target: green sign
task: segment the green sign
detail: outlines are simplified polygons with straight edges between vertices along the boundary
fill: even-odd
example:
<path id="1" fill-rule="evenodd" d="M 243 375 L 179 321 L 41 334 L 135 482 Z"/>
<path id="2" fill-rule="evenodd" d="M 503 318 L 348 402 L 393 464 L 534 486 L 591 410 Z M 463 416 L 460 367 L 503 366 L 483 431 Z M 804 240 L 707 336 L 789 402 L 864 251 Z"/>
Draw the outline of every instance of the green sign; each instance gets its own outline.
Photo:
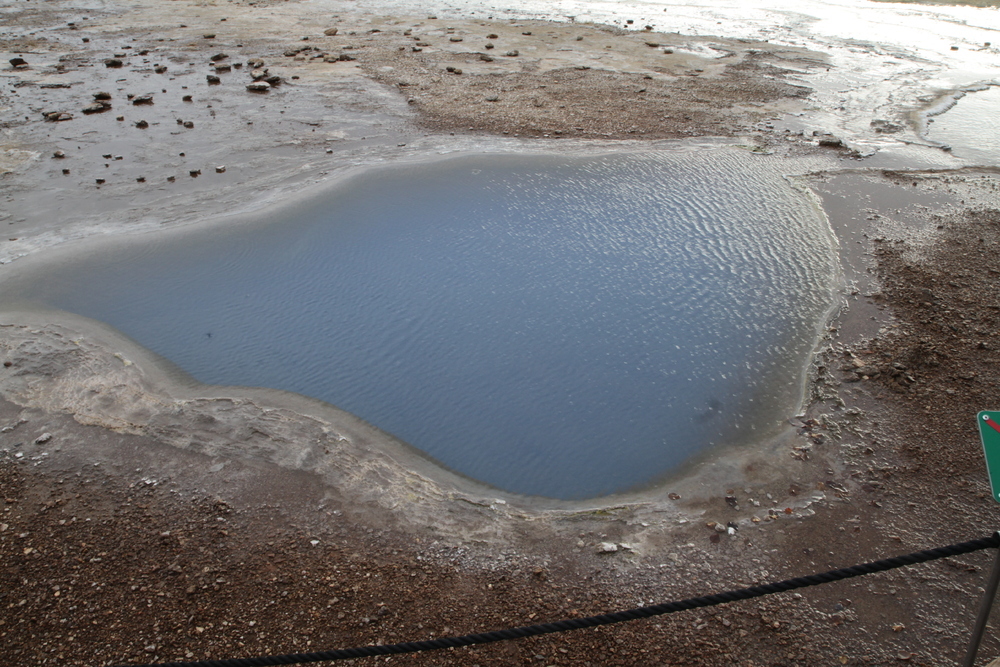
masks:
<path id="1" fill-rule="evenodd" d="M 992 491 L 994 499 L 1000 502 L 1000 411 L 983 411 L 978 414 L 978 422 Z"/>

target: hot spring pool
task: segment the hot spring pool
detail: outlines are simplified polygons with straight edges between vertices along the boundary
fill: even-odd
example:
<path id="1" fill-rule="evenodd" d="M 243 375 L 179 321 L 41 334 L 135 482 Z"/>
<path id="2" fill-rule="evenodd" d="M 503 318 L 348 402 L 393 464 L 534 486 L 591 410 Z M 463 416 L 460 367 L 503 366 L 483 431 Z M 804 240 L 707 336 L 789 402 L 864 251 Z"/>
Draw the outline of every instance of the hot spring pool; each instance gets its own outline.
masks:
<path id="1" fill-rule="evenodd" d="M 314 199 L 256 221 L 235 220 L 181 233 L 146 234 L 81 252 L 23 280 L 7 280 L 6 300 L 80 314 L 109 324 L 207 384 L 272 387 L 322 399 L 369 421 L 458 472 L 511 492 L 567 499 L 594 497 L 654 483 L 712 445 L 747 445 L 772 433 L 801 400 L 805 367 L 834 298 L 839 274 L 836 245 L 825 218 L 808 197 L 780 176 L 776 162 L 733 149 L 605 155 L 593 157 L 482 155 L 366 170 Z"/>

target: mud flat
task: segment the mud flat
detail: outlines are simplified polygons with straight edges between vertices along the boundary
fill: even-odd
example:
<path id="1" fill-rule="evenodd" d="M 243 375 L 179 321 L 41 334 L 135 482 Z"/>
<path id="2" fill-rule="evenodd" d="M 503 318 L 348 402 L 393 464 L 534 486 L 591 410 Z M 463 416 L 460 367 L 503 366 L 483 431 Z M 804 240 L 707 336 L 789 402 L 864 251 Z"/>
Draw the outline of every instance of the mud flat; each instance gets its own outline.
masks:
<path id="1" fill-rule="evenodd" d="M 799 134 L 790 140 L 759 123 L 800 108 L 809 93 L 780 69 L 791 60 L 804 69 L 824 58 L 795 48 L 575 25 L 376 17 L 345 10 L 338 17 L 313 5 L 200 5 L 137 3 L 113 14 L 75 4 L 7 8 L 2 49 L 29 62 L 27 68 L 4 70 L 4 227 L 0 260 L 56 251 L 67 241 L 195 223 L 224 211 L 259 208 L 361 165 L 443 151 L 511 149 L 606 147 L 644 132 L 659 140 L 699 134 L 788 158 L 790 172 L 818 194 L 839 236 L 851 286 L 812 363 L 809 408 L 765 449 L 718 451 L 654 492 L 587 503 L 544 504 L 499 494 L 441 470 L 352 416 L 298 396 L 190 385 L 128 340 L 101 326 L 19 311 L 0 315 L 0 514 L 0 655 L 15 664 L 102 664 L 248 656 L 427 638 L 588 614 L 769 581 L 986 535 L 998 527 L 973 424 L 976 410 L 997 406 L 997 173 L 990 169 L 872 170 L 838 141 Z M 403 664 L 576 664 L 629 665 L 952 664 L 963 650 L 990 555 L 978 554 L 812 590 L 604 630 L 392 661 Z M 282 80 L 265 94 L 247 91 L 254 57 Z M 106 90 L 113 108 L 88 115 L 79 111 Z M 73 114 L 72 120 L 41 120 L 43 110 Z M 1000 645 L 990 636 L 982 654 L 996 655 Z M 636 103 L 613 105 L 628 93 Z M 149 93 L 154 104 L 132 104 Z"/>

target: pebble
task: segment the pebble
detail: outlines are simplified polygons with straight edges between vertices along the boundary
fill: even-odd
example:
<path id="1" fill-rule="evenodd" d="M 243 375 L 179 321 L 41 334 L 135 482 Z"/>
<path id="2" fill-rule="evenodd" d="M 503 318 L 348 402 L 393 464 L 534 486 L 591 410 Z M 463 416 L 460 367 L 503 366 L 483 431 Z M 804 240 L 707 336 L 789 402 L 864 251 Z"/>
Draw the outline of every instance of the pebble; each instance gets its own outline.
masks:
<path id="1" fill-rule="evenodd" d="M 100 113 L 111 109 L 111 104 L 104 101 L 96 101 L 89 105 L 88 105 L 81 109 L 82 113 L 89 114 Z"/>
<path id="2" fill-rule="evenodd" d="M 51 433 L 45 432 L 39 436 L 34 440 L 34 444 L 38 445 L 48 443 L 53 437 Z"/>
<path id="3" fill-rule="evenodd" d="M 184 122 L 183 123 L 183 127 L 187 128 L 185 129 L 190 129 L 194 128 L 194 124 L 193 121 L 186 121 Z"/>
<path id="4" fill-rule="evenodd" d="M 190 174 L 191 177 L 196 177 L 200 175 L 201 174 L 201 170 L 199 169 L 197 170 L 190 170 L 189 174 Z"/>
<path id="5" fill-rule="evenodd" d="M 154 72 L 158 74 L 162 74 L 166 72 L 168 68 L 166 67 L 168 66 L 161 65 L 158 65 L 154 66 Z"/>
<path id="6" fill-rule="evenodd" d="M 207 80 L 208 84 L 212 85 L 216 85 L 221 83 L 220 77 L 213 75 L 207 75 Z"/>
<path id="7" fill-rule="evenodd" d="M 10 64 L 15 68 L 23 68 L 28 66 L 27 61 L 20 57 L 16 57 L 9 60 Z"/>
<path id="8" fill-rule="evenodd" d="M 337 35 L 338 31 L 338 28 L 334 27 L 329 28 L 325 29 L 323 34 L 327 36 L 333 36 Z"/>
<path id="9" fill-rule="evenodd" d="M 519 51 L 515 49 L 516 50 L 513 50 L 507 51 L 505 55 L 509 57 L 516 57 L 519 55 Z"/>
<path id="10" fill-rule="evenodd" d="M 224 53 L 219 53 L 212 56 L 211 56 L 210 60 L 214 62 L 215 62 L 228 58 L 228 55 Z"/>
<path id="11" fill-rule="evenodd" d="M 109 68 L 121 68 L 124 64 L 122 60 L 117 58 L 112 58 L 104 61 L 105 66 Z"/>
<path id="12" fill-rule="evenodd" d="M 66 157 L 66 155 L 62 150 L 58 150 L 53 153 L 53 158 L 61 159 Z"/>
<path id="13" fill-rule="evenodd" d="M 146 129 L 149 127 L 149 123 L 145 120 L 140 120 L 135 123 L 135 127 L 139 129 Z"/>
<path id="14" fill-rule="evenodd" d="M 217 173 L 225 173 L 226 171 L 226 166 L 222 165 L 215 167 L 216 174 Z"/>
<path id="15" fill-rule="evenodd" d="M 602 542 L 598 548 L 598 553 L 613 553 L 618 552 L 619 548 L 617 544 L 610 542 Z"/>
<path id="16" fill-rule="evenodd" d="M 248 91 L 258 93 L 265 93 L 269 91 L 271 87 L 268 83 L 261 81 L 247 84 L 246 88 Z"/>
<path id="17" fill-rule="evenodd" d="M 110 93 L 105 91 L 100 91 L 93 94 L 93 99 L 100 101 L 106 101 L 111 100 L 112 97 Z"/>
<path id="18" fill-rule="evenodd" d="M 132 105 L 153 105 L 153 95 L 148 94 L 146 95 L 137 96 L 132 99 Z"/>

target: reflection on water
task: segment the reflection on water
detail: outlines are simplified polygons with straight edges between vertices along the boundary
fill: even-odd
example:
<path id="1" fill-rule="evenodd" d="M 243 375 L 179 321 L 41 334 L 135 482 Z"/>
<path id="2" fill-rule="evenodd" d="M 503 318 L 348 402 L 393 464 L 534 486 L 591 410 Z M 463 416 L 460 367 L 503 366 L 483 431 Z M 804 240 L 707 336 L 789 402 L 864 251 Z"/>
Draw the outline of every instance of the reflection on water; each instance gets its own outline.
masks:
<path id="1" fill-rule="evenodd" d="M 368 172 L 284 218 L 250 229 L 218 228 L 81 257 L 25 289 L 25 297 L 107 322 L 206 383 L 276 387 L 323 399 L 356 414 L 412 444 L 455 470 L 509 491 L 561 498 L 591 497 L 649 483 L 716 442 L 748 442 L 776 424 L 800 401 L 802 370 L 829 305 L 836 275 L 835 252 L 824 218 L 762 158 L 731 150 L 606 156 L 593 158 L 480 156 Z"/>

